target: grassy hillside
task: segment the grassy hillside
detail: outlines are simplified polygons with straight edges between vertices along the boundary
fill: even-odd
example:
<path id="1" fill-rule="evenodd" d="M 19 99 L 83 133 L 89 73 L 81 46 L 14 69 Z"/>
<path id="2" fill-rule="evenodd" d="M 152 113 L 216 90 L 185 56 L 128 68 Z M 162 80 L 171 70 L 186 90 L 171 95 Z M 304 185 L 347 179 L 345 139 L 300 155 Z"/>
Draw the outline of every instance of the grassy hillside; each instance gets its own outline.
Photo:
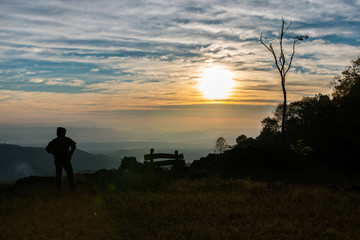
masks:
<path id="1" fill-rule="evenodd" d="M 56 194 L 53 179 L 25 182 L 9 188 L 1 189 L 0 208 L 0 235 L 3 240 L 30 239 L 167 239 L 325 239 L 360 239 L 360 193 L 336 190 L 326 185 L 296 185 L 279 182 L 268 183 L 246 179 L 223 179 L 212 177 L 198 179 L 176 178 L 160 173 L 146 173 L 138 174 L 126 171 L 122 174 L 107 178 L 103 176 L 78 175 L 78 188 L 76 194 L 66 190 Z"/>

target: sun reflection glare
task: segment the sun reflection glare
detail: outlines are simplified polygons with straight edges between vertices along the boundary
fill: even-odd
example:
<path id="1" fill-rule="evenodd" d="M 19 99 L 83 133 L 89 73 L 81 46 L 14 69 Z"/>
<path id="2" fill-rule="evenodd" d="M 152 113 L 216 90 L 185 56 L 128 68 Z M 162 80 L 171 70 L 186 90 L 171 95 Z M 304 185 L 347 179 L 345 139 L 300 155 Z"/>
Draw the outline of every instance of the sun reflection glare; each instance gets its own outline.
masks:
<path id="1" fill-rule="evenodd" d="M 235 84 L 233 80 L 233 74 L 228 70 L 224 68 L 218 67 L 214 67 L 205 69 L 203 75 L 199 80 L 198 87 L 201 91 L 204 97 L 208 99 L 213 99 L 215 100 L 228 98 Z"/>

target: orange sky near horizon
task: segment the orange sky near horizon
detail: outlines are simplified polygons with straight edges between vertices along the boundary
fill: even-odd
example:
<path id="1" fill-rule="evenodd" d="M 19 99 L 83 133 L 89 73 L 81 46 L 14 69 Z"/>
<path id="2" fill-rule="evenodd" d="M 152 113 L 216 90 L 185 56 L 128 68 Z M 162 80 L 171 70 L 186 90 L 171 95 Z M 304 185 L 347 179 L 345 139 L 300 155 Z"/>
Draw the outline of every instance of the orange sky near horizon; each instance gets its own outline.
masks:
<path id="1" fill-rule="evenodd" d="M 214 0 L 204 1 L 163 1 L 151 0 L 140 2 L 128 0 L 120 1 L 70 1 L 65 4 L 61 1 L 12 0 L 1 2 L 0 15 L 0 126 L 9 124 L 30 125 L 54 125 L 102 127 L 131 130 L 140 134 L 147 128 L 149 137 L 158 132 L 179 132 L 220 130 L 216 134 L 226 134 L 234 139 L 241 134 L 258 135 L 261 128 L 261 119 L 271 115 L 277 104 L 283 102 L 279 74 L 274 66 L 273 56 L 258 42 L 261 33 L 266 43 L 276 41 L 281 25 L 281 16 L 291 25 L 285 37 L 284 43 L 287 59 L 291 53 L 294 35 L 310 35 L 308 40 L 297 44 L 293 65 L 287 76 L 288 101 L 295 101 L 307 96 L 331 93 L 329 83 L 359 55 L 360 33 L 358 29 L 360 1 L 342 1 L 328 0 L 324 2 L 304 1 L 293 2 L 272 0 L 256 2 L 250 0 L 238 1 L 233 0 L 227 1 Z"/>

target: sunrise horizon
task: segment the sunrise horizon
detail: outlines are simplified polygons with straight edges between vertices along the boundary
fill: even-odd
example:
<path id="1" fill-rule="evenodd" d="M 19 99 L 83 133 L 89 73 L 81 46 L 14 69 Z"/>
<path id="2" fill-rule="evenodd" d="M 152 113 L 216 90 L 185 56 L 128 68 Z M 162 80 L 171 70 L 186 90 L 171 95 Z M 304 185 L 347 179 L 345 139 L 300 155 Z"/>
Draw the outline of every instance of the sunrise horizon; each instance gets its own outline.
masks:
<path id="1" fill-rule="evenodd" d="M 262 119 L 273 114 L 277 105 L 283 101 L 279 72 L 275 69 L 273 55 L 259 42 L 260 34 L 267 43 L 277 40 L 283 18 L 287 24 L 292 23 L 285 36 L 284 46 L 287 60 L 291 53 L 294 36 L 307 35 L 309 40 L 297 43 L 293 63 L 287 77 L 288 102 L 295 101 L 318 94 L 330 94 L 330 82 L 359 56 L 360 34 L 357 27 L 360 21 L 358 14 L 360 1 L 328 1 L 321 3 L 302 1 L 290 4 L 286 2 L 220 1 L 183 2 L 151 1 L 138 2 L 126 1 L 72 1 L 1 1 L 0 15 L 2 19 L 0 26 L 0 124 L 11 124 L 40 126 L 82 126 L 112 128 L 122 131 L 126 130 L 149 137 L 160 131 L 162 133 L 207 131 L 211 129 L 224 130 L 224 135 L 231 131 L 233 136 L 244 134 L 254 137 L 260 132 Z M 9 141 L 3 134 L 0 141 Z M 146 134 L 136 129 L 147 129 Z"/>

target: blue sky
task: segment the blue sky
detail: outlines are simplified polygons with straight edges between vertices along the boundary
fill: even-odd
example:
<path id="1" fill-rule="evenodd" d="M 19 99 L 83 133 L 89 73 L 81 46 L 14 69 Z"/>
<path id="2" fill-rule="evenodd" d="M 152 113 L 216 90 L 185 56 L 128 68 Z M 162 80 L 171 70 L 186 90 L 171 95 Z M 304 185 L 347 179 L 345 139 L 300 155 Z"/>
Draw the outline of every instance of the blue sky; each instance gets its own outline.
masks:
<path id="1" fill-rule="evenodd" d="M 329 82 L 360 55 L 360 0 L 335 1 L 331 0 L 319 1 L 245 0 L 151 1 L 124 0 L 118 1 L 105 0 L 97 1 L 0 0 L 0 123 L 63 125 L 82 122 L 92 126 L 134 130 L 134 134 L 140 134 L 145 128 L 150 136 L 155 131 L 169 132 L 194 131 L 212 129 L 218 129 L 217 133 L 235 137 L 243 133 L 254 136 L 258 134 L 263 118 L 272 114 L 274 107 L 282 98 L 278 74 L 274 68 L 272 56 L 259 42 L 261 32 L 268 43 L 276 38 L 283 18 L 292 24 L 287 34 L 288 39 L 297 35 L 308 34 L 310 39 L 297 45 L 295 58 L 287 80 L 287 86 L 290 100 L 296 100 L 319 93 L 330 93 Z M 204 70 L 216 66 L 224 67 L 232 73 L 235 85 L 228 98 L 221 101 L 207 100 L 196 85 Z"/>

